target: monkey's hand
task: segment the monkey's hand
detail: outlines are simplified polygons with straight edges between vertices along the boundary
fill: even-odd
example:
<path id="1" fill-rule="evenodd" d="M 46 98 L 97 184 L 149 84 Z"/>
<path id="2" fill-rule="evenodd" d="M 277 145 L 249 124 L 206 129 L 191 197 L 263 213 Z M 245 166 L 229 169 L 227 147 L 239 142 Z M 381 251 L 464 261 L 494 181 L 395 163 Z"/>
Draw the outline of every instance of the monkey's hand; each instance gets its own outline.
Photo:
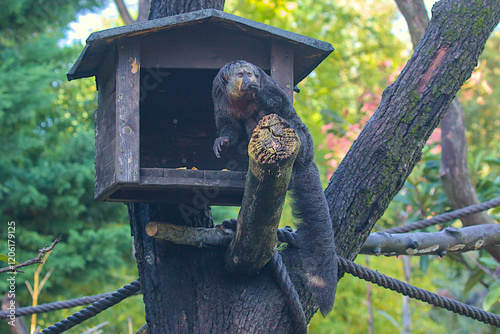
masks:
<path id="1" fill-rule="evenodd" d="M 229 137 L 219 137 L 215 139 L 213 147 L 213 150 L 217 158 L 221 158 L 220 153 L 221 151 L 223 146 L 229 146 L 230 144 Z"/>

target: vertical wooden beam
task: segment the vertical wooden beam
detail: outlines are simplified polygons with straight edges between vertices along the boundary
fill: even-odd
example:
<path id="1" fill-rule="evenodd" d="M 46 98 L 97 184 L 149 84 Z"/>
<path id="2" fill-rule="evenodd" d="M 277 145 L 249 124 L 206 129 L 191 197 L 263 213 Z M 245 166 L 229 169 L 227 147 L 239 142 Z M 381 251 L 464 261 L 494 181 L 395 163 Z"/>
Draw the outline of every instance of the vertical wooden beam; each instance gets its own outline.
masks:
<path id="1" fill-rule="evenodd" d="M 274 40 L 272 41 L 271 56 L 271 76 L 276 83 L 282 88 L 290 99 L 293 104 L 293 84 L 294 80 L 293 73 L 294 56 L 292 47 L 287 43 L 280 41 Z"/>
<path id="2" fill-rule="evenodd" d="M 130 39 L 118 43 L 118 55 L 116 85 L 116 108 L 117 112 L 116 116 L 117 136 L 118 142 L 116 146 L 116 178 L 119 183 L 139 183 L 140 174 L 139 151 L 139 128 L 140 130 L 139 117 L 140 87 L 140 41 L 137 37 L 136 39 Z"/>
<path id="3" fill-rule="evenodd" d="M 94 115 L 95 127 L 95 200 L 103 200 L 108 193 L 112 190 L 116 183 L 116 162 L 117 158 L 116 153 L 116 131 L 117 127 L 116 122 L 116 50 L 112 48 L 100 66 L 96 79 L 98 89 L 98 107 Z"/>

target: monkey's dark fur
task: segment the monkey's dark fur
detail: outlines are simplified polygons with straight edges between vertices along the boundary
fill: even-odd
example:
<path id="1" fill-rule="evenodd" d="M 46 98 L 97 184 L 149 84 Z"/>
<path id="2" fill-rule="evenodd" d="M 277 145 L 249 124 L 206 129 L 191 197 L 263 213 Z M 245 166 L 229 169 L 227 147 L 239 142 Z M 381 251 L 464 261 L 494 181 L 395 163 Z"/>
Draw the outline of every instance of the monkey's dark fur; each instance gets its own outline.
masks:
<path id="1" fill-rule="evenodd" d="M 293 201 L 292 206 L 294 216 L 299 220 L 297 228 L 298 244 L 307 283 L 323 315 L 331 311 L 333 306 L 337 283 L 337 258 L 334 245 L 334 235 L 328 206 L 322 187 L 317 167 L 314 161 L 314 146 L 309 130 L 299 117 L 285 93 L 262 69 L 246 61 L 241 60 L 227 63 L 219 72 L 213 82 L 213 98 L 216 124 L 220 136 L 214 142 L 214 152 L 218 158 L 223 146 L 237 145 L 240 135 L 246 130 L 246 136 L 250 137 L 259 120 L 266 115 L 274 113 L 285 119 L 296 132 L 301 141 L 300 149 L 294 164 L 290 186 Z"/>

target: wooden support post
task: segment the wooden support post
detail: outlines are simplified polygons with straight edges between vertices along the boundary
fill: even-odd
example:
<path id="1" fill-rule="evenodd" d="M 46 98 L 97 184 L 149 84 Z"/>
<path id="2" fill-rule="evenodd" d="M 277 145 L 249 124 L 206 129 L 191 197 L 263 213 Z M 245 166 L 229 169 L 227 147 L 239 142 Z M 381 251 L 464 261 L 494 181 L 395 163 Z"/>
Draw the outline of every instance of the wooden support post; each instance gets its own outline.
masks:
<path id="1" fill-rule="evenodd" d="M 238 216 L 236 236 L 231 243 L 226 255 L 225 263 L 229 272 L 252 275 L 258 273 L 267 262 L 272 258 L 277 242 L 276 235 L 288 186 L 292 172 L 293 164 L 300 148 L 300 140 L 293 129 L 289 127 L 285 120 L 275 114 L 271 114 L 262 119 L 254 131 L 249 144 L 249 167 L 241 209 Z"/>
<path id="2" fill-rule="evenodd" d="M 283 42 L 273 40 L 272 44 L 271 57 L 271 70 L 270 74 L 273 80 L 284 90 L 291 102 L 293 102 L 294 74 L 293 68 L 294 58 L 293 48 L 289 45 Z"/>
<path id="3" fill-rule="evenodd" d="M 131 39 L 118 45 L 118 56 L 116 86 L 116 132 L 119 137 L 119 142 L 116 143 L 116 178 L 119 183 L 139 183 L 140 178 L 139 165 L 139 128 L 140 124 L 139 120 L 140 88 L 140 39 Z"/>

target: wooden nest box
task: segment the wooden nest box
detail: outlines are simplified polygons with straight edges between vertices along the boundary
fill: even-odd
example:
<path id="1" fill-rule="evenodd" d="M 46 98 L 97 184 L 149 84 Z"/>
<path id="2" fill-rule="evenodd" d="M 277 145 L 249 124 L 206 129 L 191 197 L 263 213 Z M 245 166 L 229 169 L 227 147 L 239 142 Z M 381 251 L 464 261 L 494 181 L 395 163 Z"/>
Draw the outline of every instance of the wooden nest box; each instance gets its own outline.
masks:
<path id="1" fill-rule="evenodd" d="M 253 63 L 268 72 L 291 97 L 295 85 L 302 80 L 334 50 L 330 44 L 216 10 L 209 9 L 163 18 L 97 32 L 90 35 L 83 51 L 67 75 L 69 80 L 95 76 L 98 89 L 98 108 L 95 114 L 96 149 L 95 158 L 95 199 L 101 201 L 174 202 L 189 202 L 200 193 L 206 204 L 223 205 L 239 205 L 242 198 L 248 162 L 246 147 L 230 150 L 220 159 L 216 158 L 212 148 L 216 133 L 211 93 L 213 80 L 220 68 L 230 61 L 242 59 Z"/>

